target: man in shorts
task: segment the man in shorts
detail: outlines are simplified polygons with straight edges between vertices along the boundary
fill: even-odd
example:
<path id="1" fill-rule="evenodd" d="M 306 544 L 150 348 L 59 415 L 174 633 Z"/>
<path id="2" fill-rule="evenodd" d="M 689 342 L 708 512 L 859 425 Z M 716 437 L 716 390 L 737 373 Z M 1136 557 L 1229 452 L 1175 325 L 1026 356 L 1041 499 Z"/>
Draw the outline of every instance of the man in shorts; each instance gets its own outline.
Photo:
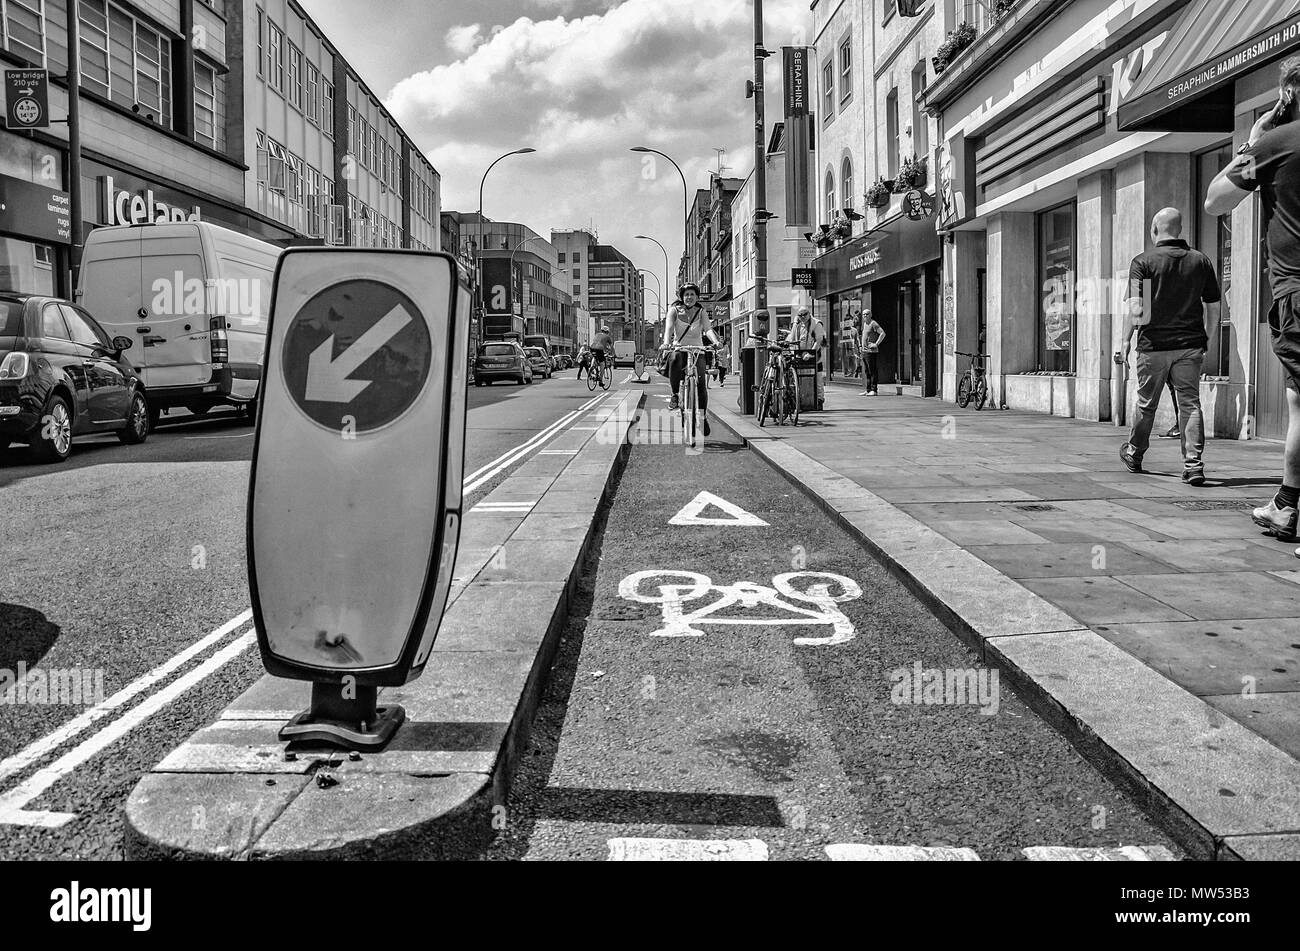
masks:
<path id="1" fill-rule="evenodd" d="M 1212 182 L 1204 208 L 1214 217 L 1228 214 L 1257 189 L 1261 194 L 1267 231 L 1267 252 L 1273 300 L 1269 318 L 1273 350 L 1284 369 L 1289 415 L 1282 488 L 1268 505 L 1254 510 L 1252 520 L 1283 541 L 1295 542 L 1300 491 L 1300 123 L 1297 119 L 1297 101 L 1300 96 L 1300 57 L 1291 57 L 1281 65 L 1279 100 L 1275 108 L 1257 121 L 1236 159 Z"/>

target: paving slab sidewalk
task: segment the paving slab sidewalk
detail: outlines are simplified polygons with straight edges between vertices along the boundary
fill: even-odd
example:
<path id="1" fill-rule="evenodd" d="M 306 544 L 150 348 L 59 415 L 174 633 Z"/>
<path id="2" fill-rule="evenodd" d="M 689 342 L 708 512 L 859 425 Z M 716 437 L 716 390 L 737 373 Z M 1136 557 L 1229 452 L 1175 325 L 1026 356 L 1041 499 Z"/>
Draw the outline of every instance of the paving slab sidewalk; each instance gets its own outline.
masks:
<path id="1" fill-rule="evenodd" d="M 865 397 L 849 387 L 827 386 L 825 411 L 805 414 L 799 427 L 760 427 L 737 411 L 727 390 L 715 391 L 711 414 L 849 529 L 988 662 L 1001 665 L 1023 695 L 1105 771 L 1135 795 L 1193 855 L 1205 858 L 1300 858 L 1300 563 L 1289 545 L 1262 534 L 1249 520 L 1250 509 L 1271 497 L 1280 481 L 1281 445 L 1212 439 L 1206 449 L 1207 486 L 1182 485 L 1178 440 L 1154 439 L 1144 461 L 1150 474 L 1131 475 L 1118 458 L 1127 431 L 1105 424 L 1013 411 L 976 411 L 913 395 Z"/>
<path id="2" fill-rule="evenodd" d="M 387 749 L 353 758 L 318 745 L 280 742 L 278 729 L 310 703 L 310 684 L 264 676 L 213 723 L 196 732 L 139 781 L 125 807 L 125 852 L 129 859 L 441 859 L 473 857 L 491 839 L 563 629 L 583 560 L 594 538 L 597 514 L 627 460 L 629 432 L 644 397 L 639 390 L 612 394 L 599 408 L 590 428 L 567 430 L 546 445 L 551 450 L 574 450 L 574 455 L 536 455 L 465 515 L 452 589 L 433 655 L 422 677 L 403 687 L 380 690 L 380 703 L 402 703 L 408 717 Z M 493 503 L 521 503 L 504 512 L 492 512 Z"/>

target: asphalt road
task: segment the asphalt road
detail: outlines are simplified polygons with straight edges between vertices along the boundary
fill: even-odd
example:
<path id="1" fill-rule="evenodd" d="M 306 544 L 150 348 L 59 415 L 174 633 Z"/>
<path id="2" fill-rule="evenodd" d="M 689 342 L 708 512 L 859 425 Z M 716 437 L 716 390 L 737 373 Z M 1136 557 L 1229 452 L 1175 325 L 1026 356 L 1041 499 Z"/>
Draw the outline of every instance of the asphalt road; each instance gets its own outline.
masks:
<path id="1" fill-rule="evenodd" d="M 166 417 L 144 446 L 121 446 L 113 436 L 78 441 L 68 462 L 58 466 L 32 466 L 21 448 L 0 451 L 0 489 L 7 503 L 0 543 L 0 678 L 21 668 L 78 672 L 90 678 L 78 704 L 44 702 L 32 689 L 24 699 L 0 686 L 0 858 L 118 858 L 121 836 L 119 808 L 140 775 L 194 730 L 208 722 L 263 673 L 254 642 L 235 643 L 252 626 L 244 616 L 249 604 L 244 558 L 244 517 L 253 428 L 232 415 L 217 411 L 208 418 Z M 488 492 L 532 452 L 510 453 L 593 398 L 573 371 L 523 388 L 500 384 L 470 390 L 465 475 L 474 477 L 467 505 Z M 29 825 L 41 812 L 76 816 L 51 828 Z M 96 676 L 111 709 L 92 712 Z M 167 665 L 156 679 L 140 679 Z"/>
<path id="2" fill-rule="evenodd" d="M 703 454 L 687 454 L 680 445 L 647 444 L 634 447 L 587 572 L 505 814 L 507 826 L 486 856 L 492 859 L 606 859 L 619 854 L 671 854 L 689 840 L 710 840 L 717 855 L 753 854 L 757 842 L 775 859 L 826 859 L 828 846 L 851 844 L 973 848 L 981 859 L 1020 859 L 1026 846 L 1163 845 L 1179 852 L 1127 799 L 1001 683 L 899 583 L 795 489 L 747 451 L 716 434 Z M 722 526 L 669 524 L 702 492 L 714 493 L 767 524 Z M 912 674 L 919 668 L 972 673 L 983 694 L 916 694 L 897 672 Z M 646 443 L 665 431 L 665 388 L 655 386 L 641 430 Z M 820 583 L 837 603 L 778 598 L 779 576 L 791 574 L 800 593 Z M 702 518 L 727 518 L 727 512 L 708 506 Z M 711 394 L 734 402 L 735 386 Z M 671 611 L 698 617 L 672 621 Z"/>

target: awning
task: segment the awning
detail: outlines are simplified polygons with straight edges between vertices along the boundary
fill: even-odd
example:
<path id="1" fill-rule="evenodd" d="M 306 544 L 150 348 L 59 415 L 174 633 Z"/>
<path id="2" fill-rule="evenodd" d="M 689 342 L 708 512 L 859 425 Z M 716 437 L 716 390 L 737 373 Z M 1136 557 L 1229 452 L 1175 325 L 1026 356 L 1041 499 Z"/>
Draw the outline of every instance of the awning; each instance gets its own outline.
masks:
<path id="1" fill-rule="evenodd" d="M 1233 131 L 1235 80 L 1243 75 L 1300 50 L 1300 0 L 1194 0 L 1174 26 L 1154 63 L 1146 70 L 1119 111 L 1119 129 L 1126 131 Z"/>

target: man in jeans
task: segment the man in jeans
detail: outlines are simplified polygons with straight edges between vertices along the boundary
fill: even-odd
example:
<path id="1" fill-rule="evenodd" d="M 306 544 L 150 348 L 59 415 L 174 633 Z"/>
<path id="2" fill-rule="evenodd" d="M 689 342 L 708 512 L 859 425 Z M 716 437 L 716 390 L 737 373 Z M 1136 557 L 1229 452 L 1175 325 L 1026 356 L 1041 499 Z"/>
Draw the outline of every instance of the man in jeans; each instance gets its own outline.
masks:
<path id="1" fill-rule="evenodd" d="M 1138 344 L 1137 369 L 1138 393 L 1135 419 L 1128 443 L 1121 450 L 1121 457 L 1130 472 L 1141 473 L 1143 456 L 1148 449 L 1156 408 L 1167 382 L 1171 382 L 1176 394 L 1184 462 L 1183 482 L 1197 487 L 1205 483 L 1203 463 L 1204 429 L 1199 390 L 1202 368 L 1208 345 L 1204 304 L 1221 301 L 1221 292 L 1213 263 L 1182 240 L 1183 220 L 1180 210 L 1167 207 L 1155 216 L 1151 230 L 1156 247 L 1136 257 L 1131 264 L 1129 311 L 1124 323 L 1123 356 L 1126 363 L 1132 348 L 1133 330 L 1137 328 Z"/>
<path id="2" fill-rule="evenodd" d="M 1283 485 L 1272 501 L 1253 512 L 1253 520 L 1282 541 L 1296 541 L 1297 504 L 1300 499 L 1300 124 L 1297 120 L 1297 102 L 1300 98 L 1300 56 L 1282 62 L 1278 104 L 1257 121 L 1239 155 L 1211 184 L 1206 203 L 1207 212 L 1218 217 L 1229 213 L 1257 189 L 1261 193 L 1267 237 L 1267 253 L 1273 302 L 1269 318 L 1273 351 L 1284 370 L 1289 419 L 1284 458 Z"/>

